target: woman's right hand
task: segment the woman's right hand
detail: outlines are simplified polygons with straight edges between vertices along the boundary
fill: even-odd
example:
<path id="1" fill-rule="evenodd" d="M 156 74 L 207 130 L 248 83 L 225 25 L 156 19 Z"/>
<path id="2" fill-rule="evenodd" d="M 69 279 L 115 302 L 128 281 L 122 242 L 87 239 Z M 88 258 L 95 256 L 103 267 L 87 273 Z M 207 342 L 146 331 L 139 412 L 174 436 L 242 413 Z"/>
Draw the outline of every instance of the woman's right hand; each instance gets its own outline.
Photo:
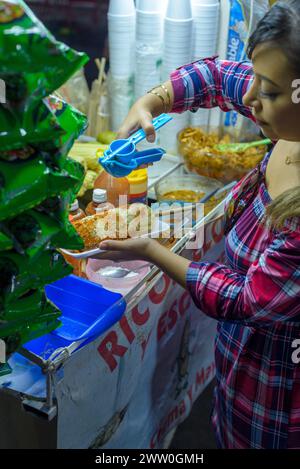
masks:
<path id="1" fill-rule="evenodd" d="M 151 143 L 155 141 L 156 136 L 154 127 L 152 121 L 154 116 L 147 105 L 147 100 L 142 98 L 135 103 L 129 112 L 117 134 L 117 139 L 123 139 L 127 138 L 136 131 L 141 128 L 145 131 L 147 137 L 147 141 Z"/>
<path id="2" fill-rule="evenodd" d="M 148 93 L 137 100 L 129 112 L 118 132 L 117 137 L 119 139 L 127 138 L 136 131 L 141 128 L 145 131 L 148 142 L 153 143 L 156 137 L 156 133 L 152 122 L 153 118 L 165 112 L 171 112 L 174 98 L 173 88 L 170 80 L 164 83 L 164 87 L 168 90 L 168 95 L 164 95 L 165 91 L 160 88 L 159 93 L 165 97 L 165 103 L 163 103 L 161 98 L 154 94 Z"/>

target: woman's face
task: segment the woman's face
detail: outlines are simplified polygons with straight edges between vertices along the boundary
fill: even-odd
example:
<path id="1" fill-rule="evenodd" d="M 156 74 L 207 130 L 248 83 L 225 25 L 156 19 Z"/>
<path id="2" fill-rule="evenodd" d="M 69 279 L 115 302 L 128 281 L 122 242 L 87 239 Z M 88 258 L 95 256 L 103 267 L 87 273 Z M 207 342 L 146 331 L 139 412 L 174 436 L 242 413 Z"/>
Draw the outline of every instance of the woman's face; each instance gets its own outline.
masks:
<path id="1" fill-rule="evenodd" d="M 247 106 L 252 107 L 253 114 L 257 120 L 260 127 L 265 136 L 273 140 L 277 140 L 281 139 L 300 142 L 300 103 L 296 103 L 300 98 L 300 73 L 298 77 L 291 67 L 286 57 L 281 49 L 273 44 L 269 43 L 264 43 L 256 47 L 253 52 L 252 58 L 254 73 L 254 79 L 248 91 L 243 98 L 243 103 Z M 297 85 L 294 80 L 299 80 Z"/>

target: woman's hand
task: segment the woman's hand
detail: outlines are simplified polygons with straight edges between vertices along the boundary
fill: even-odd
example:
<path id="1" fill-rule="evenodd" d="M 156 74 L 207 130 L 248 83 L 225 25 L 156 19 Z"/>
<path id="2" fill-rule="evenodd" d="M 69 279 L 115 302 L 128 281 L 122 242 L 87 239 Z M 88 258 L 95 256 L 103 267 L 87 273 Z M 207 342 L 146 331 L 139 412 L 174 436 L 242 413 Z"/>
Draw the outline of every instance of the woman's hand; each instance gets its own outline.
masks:
<path id="1" fill-rule="evenodd" d="M 155 265 L 165 272 L 170 277 L 185 288 L 186 288 L 186 276 L 190 263 L 190 261 L 169 251 L 166 247 L 162 246 L 157 240 L 150 238 L 139 238 L 120 241 L 105 241 L 99 245 L 99 248 L 108 252 L 99 254 L 99 256 L 93 256 L 93 258 L 114 260 L 113 261 L 118 262 L 126 260 L 143 260 L 151 263 Z"/>
<path id="2" fill-rule="evenodd" d="M 152 120 L 154 116 L 149 109 L 147 105 L 147 100 L 143 100 L 141 99 L 134 104 L 119 130 L 116 138 L 121 139 L 127 138 L 136 131 L 141 128 L 145 131 L 147 137 L 147 141 L 151 143 L 155 141 L 156 136 L 154 126 L 153 128 Z"/>
<path id="3" fill-rule="evenodd" d="M 136 239 L 121 240 L 117 241 L 111 240 L 102 242 L 99 246 L 100 250 L 104 250 L 107 252 L 99 254 L 99 256 L 93 256 L 93 258 L 106 259 L 112 260 L 116 262 L 127 260 L 127 261 L 138 260 L 143 260 L 151 262 L 151 251 L 156 248 L 156 244 L 158 244 L 154 239 L 148 238 L 140 238 Z"/>
<path id="4" fill-rule="evenodd" d="M 173 88 L 170 80 L 163 84 L 163 85 L 168 94 L 158 85 L 158 91 L 161 96 L 161 99 L 156 94 L 149 93 L 137 100 L 129 112 L 117 134 L 117 138 L 120 139 L 128 138 L 132 133 L 141 128 L 145 131 L 148 142 L 152 143 L 155 141 L 156 135 L 152 122 L 153 118 L 165 112 L 170 112 L 173 106 L 174 96 Z"/>

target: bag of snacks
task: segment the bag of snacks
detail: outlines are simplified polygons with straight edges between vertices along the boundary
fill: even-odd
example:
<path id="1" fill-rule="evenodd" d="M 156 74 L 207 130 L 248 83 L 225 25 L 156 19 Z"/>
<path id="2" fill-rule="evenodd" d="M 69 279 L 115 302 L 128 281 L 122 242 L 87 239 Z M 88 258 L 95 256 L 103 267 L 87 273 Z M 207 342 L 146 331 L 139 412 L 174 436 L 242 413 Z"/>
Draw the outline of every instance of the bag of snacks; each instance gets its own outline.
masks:
<path id="1" fill-rule="evenodd" d="M 67 103 L 55 96 L 50 96 L 39 103 L 33 111 L 21 112 L 11 112 L 3 105 L 0 106 L 0 158 L 11 161 L 18 158 L 23 159 L 27 158 L 37 151 L 52 152 L 52 154 L 58 156 L 67 154 L 75 141 L 87 127 L 87 117 Z"/>
<path id="2" fill-rule="evenodd" d="M 0 263 L 1 275 L 0 284 L 1 288 L 0 297 L 0 312 L 4 309 L 4 305 L 15 301 L 32 290 L 40 288 L 44 285 L 51 283 L 72 273 L 72 268 L 64 259 L 60 253 L 53 249 L 48 249 L 40 254 L 39 258 L 28 260 L 23 256 L 13 251 L 9 251 L 0 253 Z"/>
<path id="3" fill-rule="evenodd" d="M 21 254 L 29 257 L 33 257 L 37 255 L 41 252 L 49 248 L 56 248 L 75 249 L 82 245 L 81 241 L 75 229 L 71 223 L 60 221 L 46 214 L 33 209 L 22 213 L 13 218 L 6 221 L 0 222 L 0 227 L 4 229 L 6 234 L 10 236 L 10 240 L 15 250 Z"/>
<path id="4" fill-rule="evenodd" d="M 88 58 L 86 54 L 75 51 L 66 45 L 58 41 L 36 17 L 23 0 L 0 0 L 0 78 L 7 83 L 7 100 L 14 104 L 22 102 L 23 111 L 27 111 L 31 105 L 47 96 L 63 84 L 78 70 L 87 62 Z M 26 100 L 26 108 L 23 106 Z"/>
<path id="5" fill-rule="evenodd" d="M 71 189 L 76 193 L 79 189 L 82 183 L 84 175 L 84 170 L 80 164 L 70 159 L 65 160 L 64 166 L 62 170 L 54 170 L 49 167 L 42 158 L 36 158 L 25 161 L 18 161 L 12 164 L 10 162 L 0 161 L 0 220 L 14 217 L 18 214 L 35 206 L 47 198 L 54 196 Z"/>

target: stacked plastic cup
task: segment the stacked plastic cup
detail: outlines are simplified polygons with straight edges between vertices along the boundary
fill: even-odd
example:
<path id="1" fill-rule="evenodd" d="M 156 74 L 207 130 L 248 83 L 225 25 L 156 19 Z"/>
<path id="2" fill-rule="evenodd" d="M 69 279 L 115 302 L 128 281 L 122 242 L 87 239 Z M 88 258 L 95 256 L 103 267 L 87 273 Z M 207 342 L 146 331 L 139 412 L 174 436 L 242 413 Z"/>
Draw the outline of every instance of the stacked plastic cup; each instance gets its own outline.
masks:
<path id="1" fill-rule="evenodd" d="M 150 89 L 157 85 L 160 81 L 161 77 L 162 47 L 163 34 L 162 11 L 162 5 L 161 0 L 137 0 L 136 21 L 136 57 L 135 80 L 135 97 L 137 98 L 143 95 Z"/>
<path id="2" fill-rule="evenodd" d="M 134 0 L 110 0 L 108 12 L 108 33 L 109 51 L 110 73 L 110 93 L 111 123 L 112 129 L 116 131 L 128 113 L 134 97 L 134 88 L 135 42 L 136 14 Z"/>
<path id="3" fill-rule="evenodd" d="M 220 5 L 219 0 L 192 0 L 192 6 L 194 22 L 193 52 L 193 60 L 196 60 L 202 57 L 216 54 L 217 50 L 218 35 L 219 29 Z"/>
<path id="4" fill-rule="evenodd" d="M 170 72 L 179 66 L 191 61 L 192 57 L 193 24 L 191 0 L 169 0 L 165 18 L 164 21 L 164 38 L 163 61 L 163 69 L 164 77 L 168 76 Z"/>
<path id="5" fill-rule="evenodd" d="M 135 27 L 136 17 L 134 0 L 110 0 L 108 14 L 108 31 L 109 49 L 110 69 L 113 76 L 122 76 L 127 77 L 133 73 L 134 65 L 135 33 Z"/>
<path id="6" fill-rule="evenodd" d="M 170 73 L 180 66 L 191 62 L 192 56 L 193 24 L 192 9 L 190 0 L 169 0 L 164 21 L 164 37 L 163 60 L 163 64 L 162 81 L 169 80 Z M 173 154 L 177 152 L 177 133 L 189 125 L 189 113 L 184 113 L 179 115 L 175 113 L 173 121 L 160 130 L 160 145 Z"/>
<path id="7" fill-rule="evenodd" d="M 220 4 L 218 0 L 192 0 L 192 8 L 194 21 L 193 38 L 193 55 L 192 60 L 195 61 L 199 59 L 212 56 L 217 53 L 220 10 Z M 206 109 L 201 109 L 196 113 L 191 113 L 191 124 L 194 126 L 208 126 L 210 111 Z"/>

